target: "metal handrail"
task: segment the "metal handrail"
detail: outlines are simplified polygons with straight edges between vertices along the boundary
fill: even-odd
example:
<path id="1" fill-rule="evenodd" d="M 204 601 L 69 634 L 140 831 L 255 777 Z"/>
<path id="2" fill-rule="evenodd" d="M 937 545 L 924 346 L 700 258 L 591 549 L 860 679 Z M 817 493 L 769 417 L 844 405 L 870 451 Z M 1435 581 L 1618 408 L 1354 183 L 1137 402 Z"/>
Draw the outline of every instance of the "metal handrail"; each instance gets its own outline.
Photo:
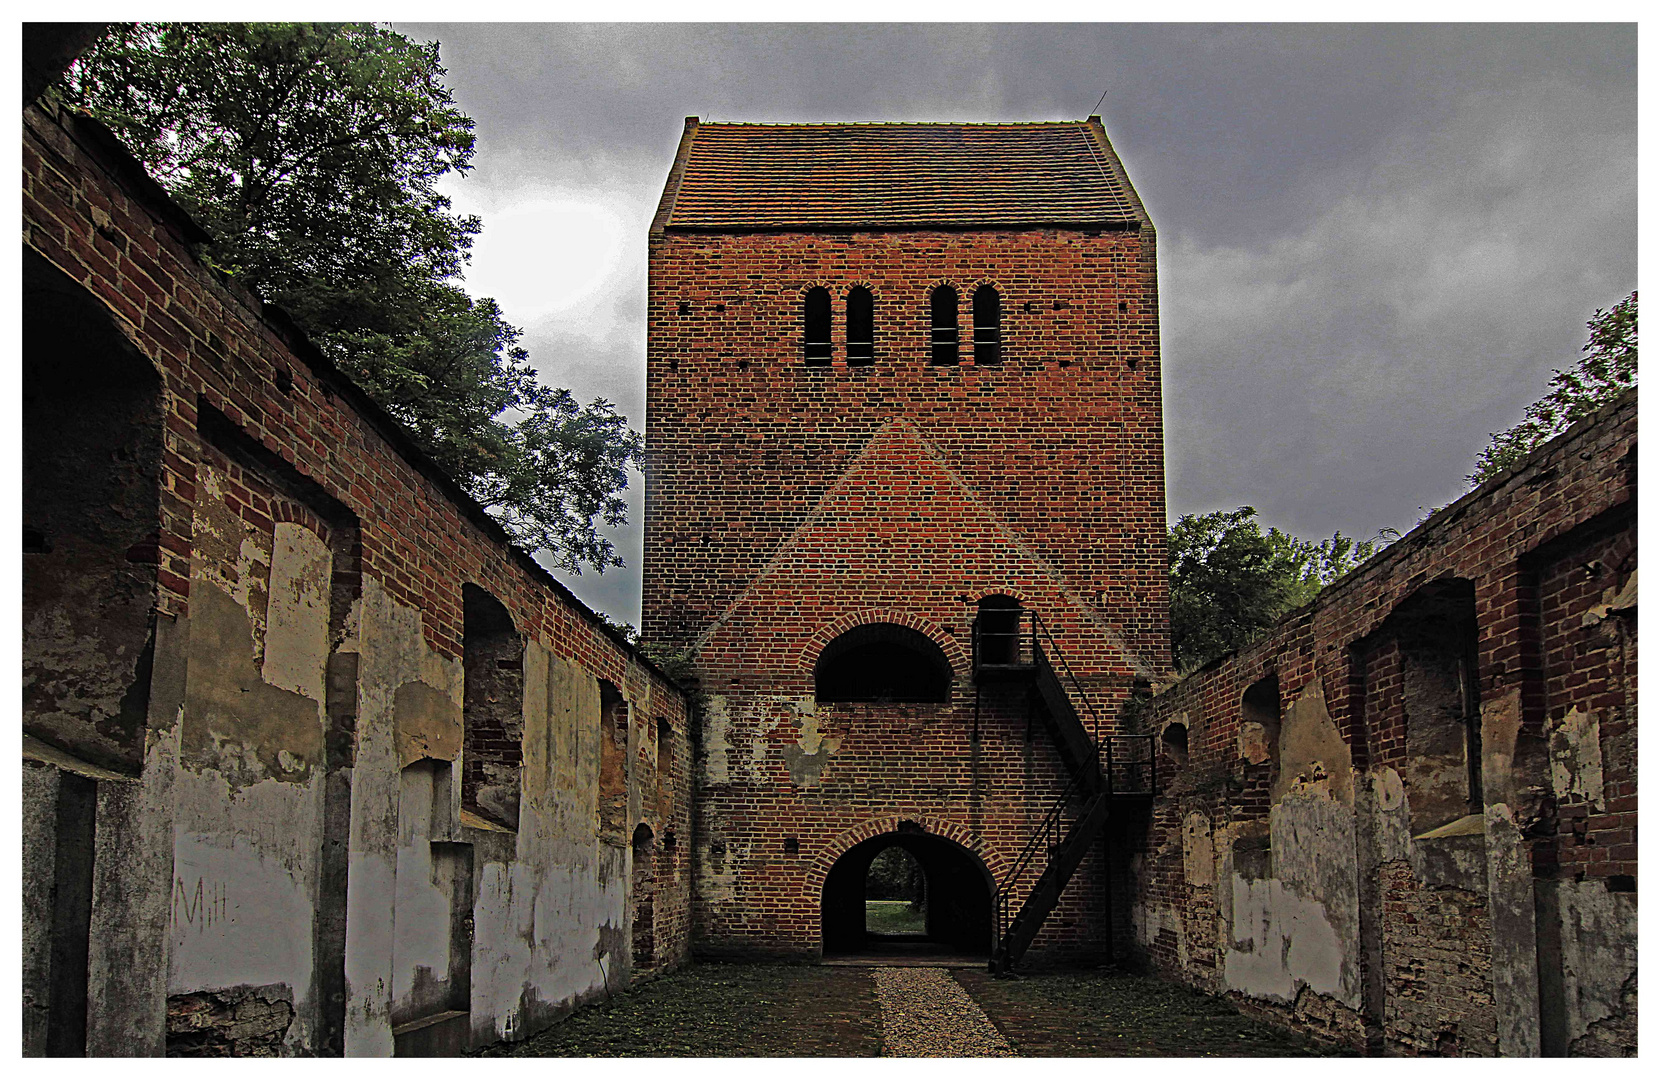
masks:
<path id="1" fill-rule="evenodd" d="M 1041 661 L 1055 674 L 1052 655 L 1076 693 L 1075 699 L 1089 714 L 1092 734 L 1091 745 L 1101 786 L 1099 797 L 1111 798 L 1118 789 L 1118 765 L 1125 764 L 1136 770 L 1131 774 L 1142 780 L 1140 766 L 1147 765 L 1144 783 L 1130 783 L 1125 794 L 1151 794 L 1156 792 L 1156 735 L 1101 735 L 1101 715 L 1065 657 L 1052 632 L 1037 613 L 1029 609 L 1008 609 L 1007 614 L 1016 618 L 1013 631 L 986 630 L 976 617 L 972 635 L 973 657 L 976 668 L 1035 669 Z M 1040 849 L 1052 858 L 1069 830 L 1061 828 L 1066 809 L 1082 795 L 1093 779 L 1087 769 L 1080 768 L 1025 842 L 1013 863 L 996 885 L 998 943 L 1006 939 L 1010 926 L 1013 894 L 1035 864 Z M 1006 653 L 1013 663 L 985 664 L 986 642 L 1014 639 L 1014 648 Z M 1122 762 L 1116 760 L 1114 743 L 1146 744 L 1145 757 L 1127 753 Z M 1021 642 L 1030 642 L 1030 661 L 1023 659 Z M 1038 636 L 1039 629 L 1049 648 L 1043 648 Z"/>

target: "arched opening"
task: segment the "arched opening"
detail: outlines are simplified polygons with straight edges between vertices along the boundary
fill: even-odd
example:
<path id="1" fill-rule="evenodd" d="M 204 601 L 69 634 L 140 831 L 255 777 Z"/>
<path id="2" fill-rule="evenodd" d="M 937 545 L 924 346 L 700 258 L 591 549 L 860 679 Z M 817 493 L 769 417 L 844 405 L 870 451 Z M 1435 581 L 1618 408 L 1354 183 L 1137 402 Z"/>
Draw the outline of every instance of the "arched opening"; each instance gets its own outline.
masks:
<path id="1" fill-rule="evenodd" d="M 599 682 L 600 698 L 600 760 L 598 802 L 598 827 L 600 838 L 619 844 L 624 840 L 628 816 L 629 746 L 629 706 L 618 687 L 602 678 Z"/>
<path id="2" fill-rule="evenodd" d="M 1474 585 L 1469 579 L 1451 578 L 1428 583 L 1401 602 L 1362 644 L 1370 672 L 1380 688 L 1372 691 L 1378 709 L 1397 708 L 1404 721 L 1406 753 L 1399 769 L 1406 793 L 1412 830 L 1416 836 L 1482 811 L 1479 681 L 1476 676 L 1477 626 Z M 1388 688 L 1386 672 L 1399 678 L 1395 687 Z"/>
<path id="3" fill-rule="evenodd" d="M 1279 681 L 1276 672 L 1264 676 L 1246 689 L 1241 700 L 1241 719 L 1243 725 L 1257 725 L 1261 730 L 1260 735 L 1271 763 L 1276 769 L 1278 764 L 1281 715 Z"/>
<path id="4" fill-rule="evenodd" d="M 949 840 L 901 824 L 901 831 L 883 834 L 854 845 L 835 862 L 825 880 L 821 901 L 822 944 L 825 955 L 867 954 L 989 956 L 994 932 L 991 877 L 975 854 Z M 916 890 L 921 896 L 920 911 L 908 922 L 915 927 L 894 931 L 869 929 L 869 905 L 873 872 L 884 855 L 889 865 L 906 856 L 915 864 L 921 879 Z M 905 855 L 886 855 L 896 847 Z"/>
<path id="5" fill-rule="evenodd" d="M 959 326 L 958 294 L 951 285 L 940 285 L 933 290 L 930 297 L 931 349 L 931 363 L 942 365 L 958 363 Z"/>
<path id="6" fill-rule="evenodd" d="M 654 834 L 648 825 L 641 823 L 634 831 L 632 842 L 633 867 L 632 872 L 632 890 L 634 909 L 631 938 L 632 946 L 632 968 L 637 973 L 651 968 L 655 964 L 654 901 L 656 880 L 654 871 L 655 845 Z"/>
<path id="7" fill-rule="evenodd" d="M 880 851 L 871 862 L 865 879 L 865 930 L 868 935 L 890 935 L 920 937 L 926 934 L 926 898 L 925 878 L 920 862 L 901 845 L 895 844 Z"/>
<path id="8" fill-rule="evenodd" d="M 485 590 L 469 583 L 463 585 L 463 664 L 464 668 L 462 806 L 496 823 L 514 829 L 518 828 L 523 756 L 523 643 L 506 608 Z"/>
<path id="9" fill-rule="evenodd" d="M 803 331 L 804 362 L 809 365 L 828 365 L 831 361 L 831 304 L 829 291 L 822 287 L 813 287 L 807 291 L 804 298 Z"/>
<path id="10" fill-rule="evenodd" d="M 982 285 L 973 293 L 973 318 L 974 356 L 976 364 L 993 364 L 1001 361 L 1001 301 L 997 291 L 992 285 Z"/>
<path id="11" fill-rule="evenodd" d="M 1189 750 L 1189 734 L 1187 725 L 1178 721 L 1170 724 L 1165 728 L 1161 736 L 1161 744 L 1164 752 L 1174 765 L 1179 767 L 1187 765 Z"/>
<path id="12" fill-rule="evenodd" d="M 849 365 L 864 365 L 874 363 L 874 305 L 872 292 L 864 286 L 856 286 L 848 292 L 846 304 L 847 360 Z"/>
<path id="13" fill-rule="evenodd" d="M 952 667 L 940 647 L 916 630 L 887 622 L 862 625 L 844 633 L 826 645 L 815 666 L 815 693 L 819 702 L 948 702 L 952 678 Z"/>
<path id="14" fill-rule="evenodd" d="M 979 600 L 975 637 L 977 652 L 977 666 L 1003 667 L 1018 664 L 1021 652 L 1020 630 L 1022 605 L 1018 599 L 1004 594 L 993 594 Z"/>

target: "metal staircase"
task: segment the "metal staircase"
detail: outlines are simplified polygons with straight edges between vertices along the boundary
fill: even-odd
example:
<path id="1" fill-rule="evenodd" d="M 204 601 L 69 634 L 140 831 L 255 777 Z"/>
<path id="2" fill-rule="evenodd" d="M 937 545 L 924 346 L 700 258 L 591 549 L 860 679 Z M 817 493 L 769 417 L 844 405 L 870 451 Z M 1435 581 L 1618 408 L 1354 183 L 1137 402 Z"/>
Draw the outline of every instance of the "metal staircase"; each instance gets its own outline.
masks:
<path id="1" fill-rule="evenodd" d="M 984 609 L 974 624 L 973 641 L 976 688 L 991 682 L 1026 682 L 1042 707 L 1040 711 L 1072 779 L 1054 802 L 995 888 L 998 940 L 989 966 L 992 974 L 1006 974 L 1023 956 L 1090 848 L 1097 842 L 1116 801 L 1150 798 L 1156 790 L 1155 736 L 1102 735 L 1102 720 L 1037 612 L 1021 609 Z M 1017 911 L 1013 902 L 1024 892 Z"/>

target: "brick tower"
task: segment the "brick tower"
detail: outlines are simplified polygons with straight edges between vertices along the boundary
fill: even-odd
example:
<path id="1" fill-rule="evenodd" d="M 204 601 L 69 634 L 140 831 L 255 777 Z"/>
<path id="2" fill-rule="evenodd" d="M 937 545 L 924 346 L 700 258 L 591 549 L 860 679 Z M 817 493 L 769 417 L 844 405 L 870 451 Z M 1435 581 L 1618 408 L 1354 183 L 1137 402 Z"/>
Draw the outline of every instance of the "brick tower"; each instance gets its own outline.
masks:
<path id="1" fill-rule="evenodd" d="M 693 933 L 702 954 L 795 955 L 906 949 L 970 955 L 1106 951 L 1113 935 L 1111 820 L 1139 812 L 1132 797 L 1152 783 L 1151 747 L 1114 736 L 1133 693 L 1170 669 L 1155 232 L 1096 116 L 1081 123 L 710 125 L 689 117 L 650 235 L 644 637 L 690 649 L 705 697 L 699 747 Z M 900 940 L 865 931 L 863 885 L 873 857 L 897 845 L 921 868 L 925 930 Z"/>

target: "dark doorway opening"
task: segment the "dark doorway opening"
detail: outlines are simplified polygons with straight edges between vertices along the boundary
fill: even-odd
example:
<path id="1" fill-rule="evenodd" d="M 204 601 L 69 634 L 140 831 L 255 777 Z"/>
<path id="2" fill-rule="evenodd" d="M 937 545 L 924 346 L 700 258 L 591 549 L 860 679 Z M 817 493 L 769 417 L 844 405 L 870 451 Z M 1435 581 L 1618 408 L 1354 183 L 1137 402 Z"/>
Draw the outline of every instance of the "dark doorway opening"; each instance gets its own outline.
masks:
<path id="1" fill-rule="evenodd" d="M 993 931 L 991 881 L 978 857 L 954 842 L 919 831 L 904 830 L 872 838 L 850 848 L 831 868 L 824 885 L 821 910 L 824 955 L 828 956 L 892 955 L 984 957 L 990 954 Z M 868 922 L 873 891 L 896 892 L 908 888 L 902 877 L 889 889 L 884 871 L 892 866 L 904 870 L 907 858 L 915 865 L 919 879 L 910 889 L 920 902 L 920 918 L 903 920 L 911 925 L 873 930 Z M 907 908 L 912 896 L 896 896 Z"/>

